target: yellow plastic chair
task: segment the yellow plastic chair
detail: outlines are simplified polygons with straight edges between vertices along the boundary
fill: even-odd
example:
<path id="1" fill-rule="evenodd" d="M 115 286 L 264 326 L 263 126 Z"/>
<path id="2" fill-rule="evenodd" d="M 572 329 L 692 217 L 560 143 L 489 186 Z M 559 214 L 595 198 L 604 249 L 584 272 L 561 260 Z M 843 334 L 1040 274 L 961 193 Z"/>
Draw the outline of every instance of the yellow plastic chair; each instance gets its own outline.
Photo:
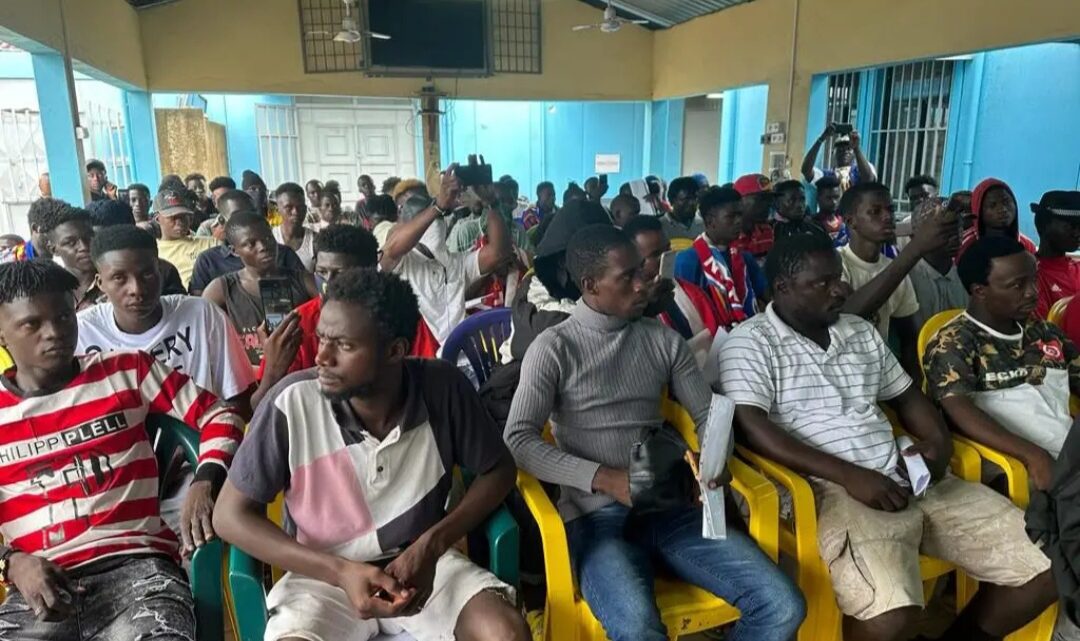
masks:
<path id="1" fill-rule="evenodd" d="M 542 627 L 544 641 L 605 641 L 607 636 L 582 596 L 571 568 L 566 532 L 560 515 L 538 480 L 523 471 L 518 472 L 518 487 L 541 532 L 547 591 Z M 739 613 L 736 608 L 702 589 L 669 577 L 656 578 L 655 592 L 662 619 L 672 639 L 720 626 L 738 619 Z M 777 492 L 770 482 L 733 456 L 728 462 L 732 477 L 731 488 L 744 497 L 750 508 L 749 533 L 775 562 L 778 554 L 777 528 L 779 504 Z M 673 401 L 665 400 L 662 409 L 664 417 L 675 426 L 695 451 L 699 448 L 693 421 L 686 411 Z"/>
<path id="2" fill-rule="evenodd" d="M 1048 313 L 1047 320 L 1051 323 L 1061 328 L 1067 307 L 1073 298 L 1073 296 L 1069 296 L 1057 300 L 1051 307 Z"/>
<path id="3" fill-rule="evenodd" d="M 0 347 L 0 373 L 6 372 L 9 369 L 15 365 L 10 355 L 4 347 Z"/>
<path id="4" fill-rule="evenodd" d="M 976 452 L 978 456 L 1002 470 L 1006 479 L 1007 496 L 1020 509 L 1026 509 L 1029 503 L 1029 481 L 1025 466 L 1016 458 L 963 436 L 953 434 L 954 444 L 960 444 Z M 1056 622 L 1058 605 L 1054 604 L 1033 621 L 1007 638 L 1012 641 L 1028 640 L 1033 641 L 1050 639 Z M 941 312 L 930 318 L 920 331 L 918 341 L 918 356 L 921 364 L 928 343 L 941 327 L 961 313 L 964 310 L 954 309 Z M 982 482 L 982 465 L 965 469 L 953 469 L 957 476 L 967 481 L 978 483 Z M 1051 309 L 1051 317 L 1056 311 L 1060 320 L 1071 297 L 1058 300 Z M 1073 416 L 1077 415 L 1078 400 L 1075 396 L 1070 398 L 1070 406 Z"/>
<path id="5" fill-rule="evenodd" d="M 792 498 L 792 513 L 789 518 L 780 520 L 779 539 L 781 551 L 795 560 L 797 566 L 796 580 L 807 600 L 807 617 L 799 631 L 798 641 L 842 641 L 841 613 L 835 600 L 828 567 L 821 557 L 819 550 L 815 500 L 809 482 L 799 474 L 772 460 L 753 452 L 742 446 L 737 446 L 738 454 L 771 480 L 787 490 Z M 929 599 L 938 578 L 956 570 L 955 566 L 943 560 L 920 556 L 920 570 L 924 585 L 924 597 Z M 979 468 L 979 461 L 975 452 L 959 444 L 955 450 L 951 463 L 954 470 L 970 470 Z M 961 574 L 958 578 L 957 596 L 958 606 L 963 608 L 973 595 L 971 591 L 972 582 Z"/>
<path id="6" fill-rule="evenodd" d="M 682 238 L 672 238 L 670 241 L 670 249 L 676 251 L 682 251 L 690 248 L 694 242 L 692 239 Z"/>

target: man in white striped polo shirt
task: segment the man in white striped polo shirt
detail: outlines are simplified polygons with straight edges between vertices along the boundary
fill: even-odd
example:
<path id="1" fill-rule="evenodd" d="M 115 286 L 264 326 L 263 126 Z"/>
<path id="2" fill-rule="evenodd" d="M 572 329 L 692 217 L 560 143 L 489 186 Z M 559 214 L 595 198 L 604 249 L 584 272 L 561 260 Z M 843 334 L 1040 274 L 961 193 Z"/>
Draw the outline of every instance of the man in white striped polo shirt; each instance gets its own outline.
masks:
<path id="1" fill-rule="evenodd" d="M 757 451 L 810 477 L 816 498 L 820 553 L 829 566 L 847 641 L 909 639 L 923 602 L 918 556 L 921 552 L 956 563 L 984 585 L 943 638 L 972 640 L 999 639 L 1031 620 L 1056 599 L 1049 560 L 1026 538 L 1022 512 L 987 487 L 961 481 L 945 472 L 953 447 L 940 415 L 905 373 L 873 325 L 857 316 L 840 313 L 845 301 L 841 260 L 826 236 L 801 235 L 778 240 L 764 265 L 774 300 L 765 311 L 738 326 L 724 344 L 719 360 L 723 392 L 737 404 L 736 416 L 748 444 Z M 922 497 L 915 497 L 902 470 L 901 455 L 922 454 L 935 480 Z M 919 442 L 901 453 L 879 402 L 888 403 Z"/>

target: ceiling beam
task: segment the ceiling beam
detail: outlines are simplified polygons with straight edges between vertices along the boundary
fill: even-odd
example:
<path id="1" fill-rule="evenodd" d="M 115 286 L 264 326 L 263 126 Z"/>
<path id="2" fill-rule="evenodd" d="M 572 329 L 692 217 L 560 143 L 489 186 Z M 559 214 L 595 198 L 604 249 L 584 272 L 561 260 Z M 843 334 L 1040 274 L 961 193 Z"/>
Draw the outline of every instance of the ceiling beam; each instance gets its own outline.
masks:
<path id="1" fill-rule="evenodd" d="M 624 0 L 611 0 L 610 4 L 614 7 L 642 18 L 654 23 L 663 28 L 669 28 L 676 24 L 672 21 L 656 14 L 642 9 L 631 3 Z"/>

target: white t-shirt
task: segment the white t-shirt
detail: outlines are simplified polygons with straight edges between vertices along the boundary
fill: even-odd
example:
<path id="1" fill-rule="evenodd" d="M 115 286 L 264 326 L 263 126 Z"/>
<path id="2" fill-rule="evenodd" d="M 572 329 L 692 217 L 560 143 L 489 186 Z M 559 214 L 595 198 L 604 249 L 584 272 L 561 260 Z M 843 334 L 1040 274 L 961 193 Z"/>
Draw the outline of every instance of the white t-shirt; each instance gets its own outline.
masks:
<path id="1" fill-rule="evenodd" d="M 223 399 L 230 399 L 242 393 L 256 381 L 245 350 L 231 322 L 217 306 L 203 298 L 178 295 L 171 295 L 160 298 L 164 311 L 161 321 L 153 328 L 141 334 L 124 333 L 116 324 L 112 303 L 103 303 L 78 313 L 79 335 L 76 354 L 133 349 L 148 352 L 159 361 L 189 375 L 196 384 Z"/>
<path id="2" fill-rule="evenodd" d="M 902 282 L 870 319 L 886 341 L 889 337 L 890 319 L 907 317 L 919 311 L 919 303 L 909 276 L 905 276 Z M 869 263 L 856 256 L 849 246 L 844 246 L 838 250 L 842 258 L 843 270 L 842 279 L 857 290 L 869 283 L 890 264 L 891 259 L 879 255 L 876 262 Z"/>
<path id="3" fill-rule="evenodd" d="M 313 247 L 315 232 L 306 228 L 304 230 L 305 234 L 300 248 L 295 250 L 306 271 L 312 271 L 314 263 L 314 247 Z M 286 244 L 283 235 L 281 226 L 272 228 L 273 237 L 280 244 Z"/>
<path id="4" fill-rule="evenodd" d="M 481 277 L 478 249 L 468 253 L 450 253 L 446 255 L 444 264 L 423 255 L 416 249 L 404 256 L 393 271 L 409 282 L 417 296 L 421 314 L 440 345 L 445 344 L 451 332 L 465 317 L 465 291 Z"/>

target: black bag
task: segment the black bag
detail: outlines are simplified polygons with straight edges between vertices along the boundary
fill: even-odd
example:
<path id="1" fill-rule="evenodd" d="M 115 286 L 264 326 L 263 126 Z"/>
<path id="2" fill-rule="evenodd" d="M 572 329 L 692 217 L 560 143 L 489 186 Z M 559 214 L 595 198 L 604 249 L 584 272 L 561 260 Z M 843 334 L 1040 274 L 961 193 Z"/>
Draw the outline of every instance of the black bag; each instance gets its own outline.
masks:
<path id="1" fill-rule="evenodd" d="M 652 426 L 644 429 L 638 442 L 633 445 L 628 473 L 632 506 L 632 511 L 638 514 L 663 511 L 692 505 L 694 500 L 694 489 L 697 483 L 689 466 L 684 457 L 689 448 L 687 443 L 674 427 L 666 423 L 659 426 Z"/>

